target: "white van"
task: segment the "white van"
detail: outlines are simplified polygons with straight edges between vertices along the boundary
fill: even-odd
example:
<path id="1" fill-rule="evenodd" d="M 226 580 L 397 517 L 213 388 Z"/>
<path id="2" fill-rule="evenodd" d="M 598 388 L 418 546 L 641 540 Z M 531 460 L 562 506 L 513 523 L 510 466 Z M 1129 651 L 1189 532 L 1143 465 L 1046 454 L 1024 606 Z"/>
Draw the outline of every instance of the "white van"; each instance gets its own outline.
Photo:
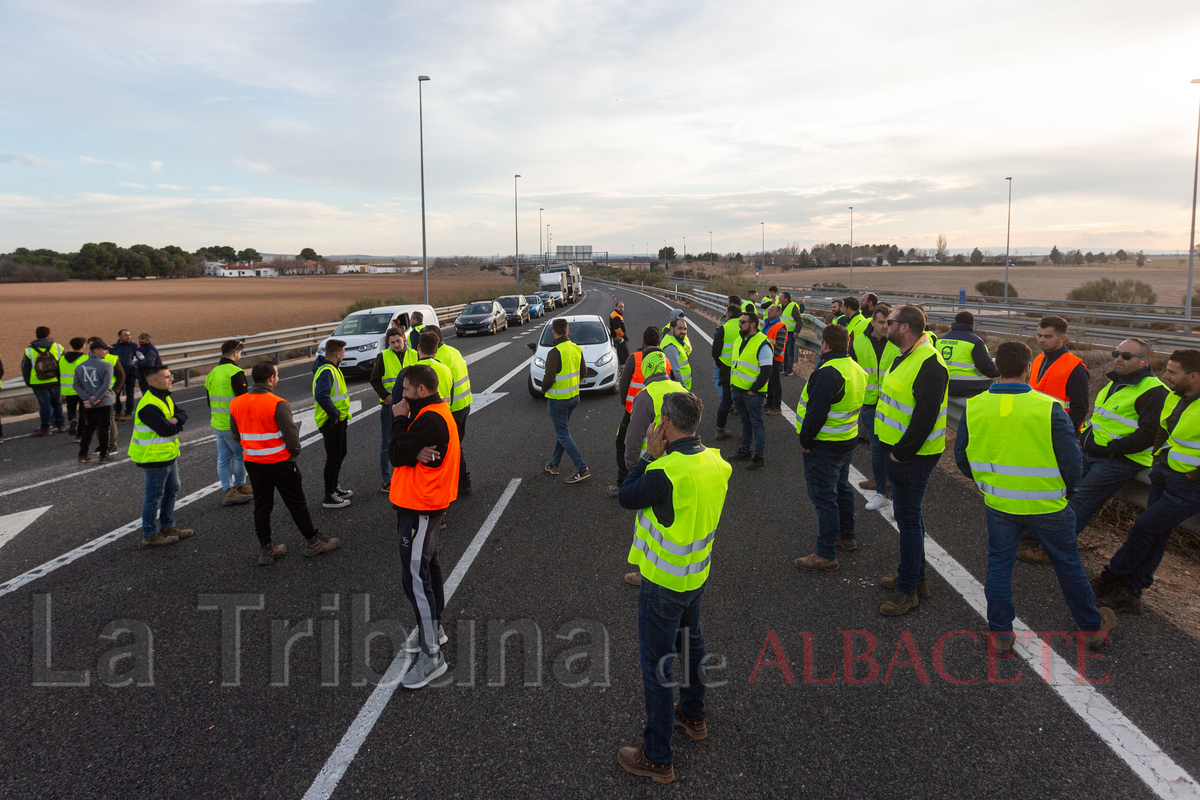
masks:
<path id="1" fill-rule="evenodd" d="M 411 328 L 410 321 L 413 312 L 421 311 L 424 325 L 439 325 L 438 319 L 432 307 L 424 304 L 409 305 L 377 307 L 354 312 L 346 317 L 326 340 L 317 349 L 318 354 L 324 355 L 326 342 L 330 339 L 338 339 L 346 342 L 345 355 L 341 368 L 344 373 L 361 372 L 369 376 L 373 368 L 375 359 L 387 345 L 384 336 L 393 323 L 406 329 Z"/>

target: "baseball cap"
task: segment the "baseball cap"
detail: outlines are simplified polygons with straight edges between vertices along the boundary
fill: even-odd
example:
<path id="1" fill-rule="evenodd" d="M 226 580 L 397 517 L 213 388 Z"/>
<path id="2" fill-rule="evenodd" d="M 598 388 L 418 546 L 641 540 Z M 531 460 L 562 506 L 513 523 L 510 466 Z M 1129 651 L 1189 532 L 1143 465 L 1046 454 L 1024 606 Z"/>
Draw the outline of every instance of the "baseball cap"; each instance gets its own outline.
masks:
<path id="1" fill-rule="evenodd" d="M 95 340 L 90 344 L 89 349 L 92 350 L 99 350 L 110 351 L 110 348 L 108 344 L 101 340 Z"/>
<path id="2" fill-rule="evenodd" d="M 667 360 L 665 355 L 660 351 L 656 351 L 645 354 L 642 359 L 642 371 L 644 376 L 648 376 L 667 372 Z"/>
<path id="3" fill-rule="evenodd" d="M 673 321 L 681 319 L 687 319 L 685 311 L 681 309 L 676 309 L 671 312 L 670 320 Z"/>

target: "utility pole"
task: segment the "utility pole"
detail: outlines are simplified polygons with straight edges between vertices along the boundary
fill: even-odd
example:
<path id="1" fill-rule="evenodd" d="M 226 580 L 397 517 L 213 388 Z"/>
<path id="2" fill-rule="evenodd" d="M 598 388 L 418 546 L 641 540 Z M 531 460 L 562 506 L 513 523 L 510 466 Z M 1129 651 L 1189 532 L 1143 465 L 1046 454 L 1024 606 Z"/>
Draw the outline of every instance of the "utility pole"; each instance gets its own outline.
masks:
<path id="1" fill-rule="evenodd" d="M 518 219 L 517 196 L 517 179 L 522 177 L 518 174 L 514 176 L 514 226 L 515 252 L 515 273 L 516 293 L 520 295 L 520 271 L 519 248 L 519 230 Z"/>
<path id="2" fill-rule="evenodd" d="M 852 293 L 853 287 L 854 251 L 853 244 L 853 206 L 849 207 L 851 213 L 850 226 L 850 289 Z"/>
<path id="3" fill-rule="evenodd" d="M 542 213 L 544 210 L 543 208 L 539 208 L 539 257 L 542 257 L 543 249 L 542 222 Z"/>
<path id="4" fill-rule="evenodd" d="M 1004 298 L 1006 303 L 1008 298 L 1009 274 L 1009 270 L 1010 260 L 1009 255 L 1010 249 L 1011 215 L 1012 183 L 1012 177 L 1007 177 L 1009 193 L 1008 202 L 1008 219 L 1006 231 L 1005 287 L 1004 288 Z"/>
<path id="5" fill-rule="evenodd" d="M 427 243 L 426 234 L 425 201 L 423 155 L 423 106 L 422 83 L 431 79 L 427 76 L 418 76 L 419 102 L 419 128 L 420 150 L 421 198 L 422 220 L 422 252 L 423 270 L 424 302 L 427 306 L 429 302 L 428 277 Z"/>

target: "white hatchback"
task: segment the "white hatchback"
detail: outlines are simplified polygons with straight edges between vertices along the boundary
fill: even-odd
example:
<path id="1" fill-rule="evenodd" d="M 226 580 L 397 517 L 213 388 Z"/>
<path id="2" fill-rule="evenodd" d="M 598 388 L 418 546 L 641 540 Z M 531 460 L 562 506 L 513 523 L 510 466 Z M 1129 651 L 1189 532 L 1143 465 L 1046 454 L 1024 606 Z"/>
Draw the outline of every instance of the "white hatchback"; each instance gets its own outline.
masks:
<path id="1" fill-rule="evenodd" d="M 329 338 L 346 341 L 345 356 L 340 368 L 345 373 L 360 372 L 369 376 L 376 358 L 386 346 L 384 335 L 393 323 L 406 328 L 410 327 L 411 313 L 418 311 L 422 313 L 424 325 L 439 325 L 438 319 L 432 307 L 422 304 L 377 307 L 354 312 L 346 317 Z M 324 355 L 325 341 L 318 348 L 318 354 Z"/>
<path id="2" fill-rule="evenodd" d="M 567 320 L 569 327 L 568 338 L 581 347 L 584 362 L 580 388 L 581 392 L 616 392 L 621 365 L 617 363 L 617 353 L 607 322 L 595 314 L 558 317 Z M 544 397 L 540 387 L 545 373 L 545 359 L 553 343 L 552 321 L 548 321 L 543 327 L 537 342 L 531 342 L 528 346 L 536 352 L 530 366 L 528 381 L 528 390 L 532 397 L 540 399 Z"/>

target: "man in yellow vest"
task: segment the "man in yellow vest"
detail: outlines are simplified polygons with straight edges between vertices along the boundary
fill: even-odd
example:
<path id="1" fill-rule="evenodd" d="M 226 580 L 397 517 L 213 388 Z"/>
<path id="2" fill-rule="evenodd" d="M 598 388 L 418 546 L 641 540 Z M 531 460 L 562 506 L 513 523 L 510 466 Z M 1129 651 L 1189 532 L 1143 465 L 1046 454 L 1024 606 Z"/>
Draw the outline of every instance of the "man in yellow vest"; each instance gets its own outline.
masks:
<path id="1" fill-rule="evenodd" d="M 956 436 L 955 455 L 957 466 L 983 492 L 988 530 L 988 562 L 984 588 L 989 628 L 998 652 L 1010 652 L 1014 643 L 1013 624 L 1012 573 L 1022 536 L 1035 536 L 1054 564 L 1059 584 L 1075 622 L 1090 647 L 1102 646 L 1117 622 L 1112 609 L 1099 609 L 1079 556 L 1074 515 L 1066 499 L 1081 475 L 1082 455 L 1072 422 L 1060 403 L 1032 389 L 1028 383 L 1033 352 L 1022 342 L 1005 342 L 997 348 L 995 361 L 1000 377 L 987 392 L 968 399 Z"/>
<path id="2" fill-rule="evenodd" d="M 783 310 L 782 315 L 787 332 L 787 340 L 786 344 L 783 375 L 792 377 L 794 363 L 796 359 L 796 332 L 802 328 L 805 309 L 803 300 L 794 301 L 790 292 L 784 291 L 780 296 Z"/>
<path id="3" fill-rule="evenodd" d="M 87 340 L 83 337 L 73 337 L 69 343 L 71 349 L 67 351 L 59 358 L 60 392 L 65 408 L 66 417 L 68 424 L 68 435 L 74 436 L 78 443 L 79 420 L 80 404 L 78 396 L 73 386 L 75 369 L 81 364 L 88 359 L 88 353 L 83 351 Z"/>
<path id="4" fill-rule="evenodd" d="M 947 365 L 950 377 L 950 397 L 971 397 L 987 390 L 998 373 L 985 343 L 974 331 L 974 314 L 965 310 L 957 313 L 949 331 L 938 338 L 937 347 Z"/>
<path id="5" fill-rule="evenodd" d="M 866 435 L 870 442 L 871 477 L 859 483 L 860 488 L 876 491 L 867 503 L 866 509 L 872 511 L 880 509 L 890 502 L 886 474 L 886 453 L 881 446 L 875 424 L 880 384 L 900 352 L 888 338 L 888 318 L 892 311 L 889 306 L 881 304 L 874 308 L 871 325 L 860 334 L 851 338 L 850 356 L 866 371 L 868 381 L 863 407 L 860 417 L 860 431 Z"/>
<path id="6" fill-rule="evenodd" d="M 793 562 L 798 569 L 809 571 L 835 571 L 840 567 L 836 550 L 852 551 L 857 549 L 854 526 L 854 492 L 849 481 L 849 469 L 858 438 L 860 413 L 863 406 L 868 380 L 867 373 L 849 357 L 848 334 L 842 326 L 830 325 L 822 330 L 822 357 L 805 385 L 797 409 L 797 431 L 804 454 L 804 470 L 808 494 L 818 515 L 818 531 L 815 552 Z"/>
<path id="7" fill-rule="evenodd" d="M 338 366 L 343 359 L 345 341 L 330 338 L 325 344 L 323 354 L 318 354 L 313 366 L 314 421 L 323 438 L 326 459 L 323 475 L 324 481 L 323 508 L 343 508 L 349 505 L 354 491 L 341 488 L 339 482 L 340 470 L 347 452 L 347 428 L 351 415 L 349 404 L 349 395 L 344 376 Z"/>
<path id="8" fill-rule="evenodd" d="M 457 428 L 459 447 L 459 461 L 458 492 L 459 496 L 472 494 L 473 489 L 466 460 L 461 448 L 465 438 L 466 426 L 473 398 L 468 367 L 465 359 L 458 349 L 444 342 L 440 329 L 430 329 L 430 333 L 436 335 L 438 343 L 435 360 L 449 370 L 452 381 L 449 395 L 445 398 Z"/>
<path id="9" fill-rule="evenodd" d="M 393 419 L 393 403 L 396 390 L 402 388 L 400 376 L 405 364 L 405 357 L 409 351 L 406 333 L 401 328 L 390 328 L 385 335 L 386 346 L 373 365 L 370 384 L 380 398 L 381 408 L 381 442 L 379 459 L 381 478 L 381 491 L 388 492 L 392 475 L 394 470 L 389 460 L 388 455 Z"/>
<path id="10" fill-rule="evenodd" d="M 1091 418 L 1084 426 L 1080 439 L 1083 450 L 1083 477 L 1069 499 L 1076 521 L 1076 533 L 1082 533 L 1093 517 L 1122 486 L 1142 470 L 1152 466 L 1155 439 L 1160 427 L 1162 409 L 1170 391 L 1155 375 L 1150 365 L 1151 347 L 1145 340 L 1130 337 L 1113 349 L 1113 370 L 1108 375 L 1110 381 L 1097 396 Z"/>
<path id="11" fill-rule="evenodd" d="M 884 578 L 881 585 L 886 589 L 897 589 L 895 596 L 882 604 L 879 610 L 886 616 L 900 616 L 918 605 L 918 594 L 928 596 L 922 506 L 929 479 L 945 447 L 947 418 L 948 384 L 947 368 L 925 334 L 926 316 L 919 307 L 909 304 L 894 310 L 888 319 L 889 339 L 900 351 L 882 383 L 875 419 L 875 430 L 886 457 L 886 477 L 892 488 L 893 513 L 899 529 L 900 559 L 897 576 Z"/>
<path id="12" fill-rule="evenodd" d="M 30 435 L 35 438 L 49 436 L 52 422 L 58 432 L 66 432 L 66 422 L 63 414 L 60 389 L 58 363 L 65 350 L 55 341 L 48 326 L 38 326 L 35 331 L 35 338 L 25 350 L 21 364 L 22 376 L 26 385 L 31 388 L 38 402 L 40 421 L 40 427 Z"/>
<path id="13" fill-rule="evenodd" d="M 730 411 L 734 411 L 731 378 L 735 344 L 741 341 L 740 325 L 741 303 L 731 303 L 727 307 L 724 321 L 717 327 L 713 338 L 711 354 L 719 371 L 718 386 L 721 397 L 716 416 L 716 439 L 729 438 L 732 434 L 726 427 Z"/>
<path id="14" fill-rule="evenodd" d="M 548 412 L 554 429 L 556 442 L 551 458 L 543 470 L 548 474 L 559 476 L 559 466 L 564 452 L 573 460 L 576 471 L 564 481 L 572 485 L 590 478 L 591 474 L 570 432 L 569 425 L 570 418 L 579 403 L 579 387 L 582 374 L 586 369 L 581 348 L 569 339 L 569 328 L 567 319 L 559 317 L 552 321 L 553 340 L 551 348 L 547 355 L 541 389 L 547 401 Z"/>
<path id="15" fill-rule="evenodd" d="M 143 536 L 141 544 L 145 547 L 171 545 L 194 534 L 194 530 L 181 528 L 175 523 L 174 506 L 181 484 L 177 460 L 180 454 L 179 435 L 187 419 L 186 411 L 176 406 L 170 394 L 173 378 L 167 366 L 160 364 L 144 368 L 147 392 L 141 398 L 134 414 L 134 427 L 129 447 L 129 458 L 143 470 L 145 488 L 142 515 Z"/>
<path id="16" fill-rule="evenodd" d="M 671 366 L 671 374 L 690 391 L 692 387 L 692 366 L 690 360 L 692 349 L 688 336 L 688 322 L 685 312 L 681 310 L 672 311 L 672 316 L 668 326 L 664 329 L 661 344 L 663 352 Z"/>
<path id="17" fill-rule="evenodd" d="M 739 319 L 739 339 L 734 342 L 730 378 L 732 396 L 742 422 L 742 436 L 740 449 L 730 457 L 730 461 L 748 460 L 747 470 L 763 469 L 765 462 L 766 429 L 763 420 L 763 409 L 764 397 L 773 366 L 774 356 L 772 345 L 765 335 L 759 332 L 758 316 L 753 312 L 744 312 Z"/>
<path id="18" fill-rule="evenodd" d="M 671 742 L 674 727 L 680 727 L 692 740 L 706 739 L 705 686 L 705 643 L 700 624 L 700 604 L 709 571 L 713 542 L 723 509 L 731 468 L 716 449 L 704 448 L 697 433 L 703 406 L 695 394 L 669 393 L 662 400 L 660 424 L 646 431 L 647 453 L 637 462 L 620 491 L 621 507 L 637 511 L 635 535 L 628 559 L 642 574 L 638 603 L 639 649 L 647 720 L 639 747 L 620 747 L 617 761 L 627 772 L 665 784 L 675 780 Z M 684 681 L 673 680 L 673 659 L 683 656 Z M 680 703 L 674 704 L 675 685 L 680 686 Z"/>
<path id="19" fill-rule="evenodd" d="M 1124 613 L 1141 613 L 1143 591 L 1151 585 L 1172 530 L 1200 511 L 1200 404 L 1195 403 L 1200 396 L 1200 350 L 1189 349 L 1172 352 L 1162 378 L 1172 392 L 1164 403 L 1155 444 L 1155 463 L 1150 474 L 1150 489 L 1146 508 L 1137 518 L 1120 549 L 1115 553 L 1097 581 L 1096 589 L 1102 605 Z"/>
<path id="20" fill-rule="evenodd" d="M 228 506 L 246 503 L 253 499 L 253 488 L 248 484 L 242 446 L 230 427 L 230 408 L 234 398 L 246 393 L 248 389 L 245 374 L 239 364 L 242 355 L 243 345 L 239 340 L 231 339 L 222 344 L 220 361 L 206 377 L 205 384 L 206 399 L 210 414 L 210 425 L 216 438 L 217 448 L 217 470 L 223 493 L 221 505 Z"/>

